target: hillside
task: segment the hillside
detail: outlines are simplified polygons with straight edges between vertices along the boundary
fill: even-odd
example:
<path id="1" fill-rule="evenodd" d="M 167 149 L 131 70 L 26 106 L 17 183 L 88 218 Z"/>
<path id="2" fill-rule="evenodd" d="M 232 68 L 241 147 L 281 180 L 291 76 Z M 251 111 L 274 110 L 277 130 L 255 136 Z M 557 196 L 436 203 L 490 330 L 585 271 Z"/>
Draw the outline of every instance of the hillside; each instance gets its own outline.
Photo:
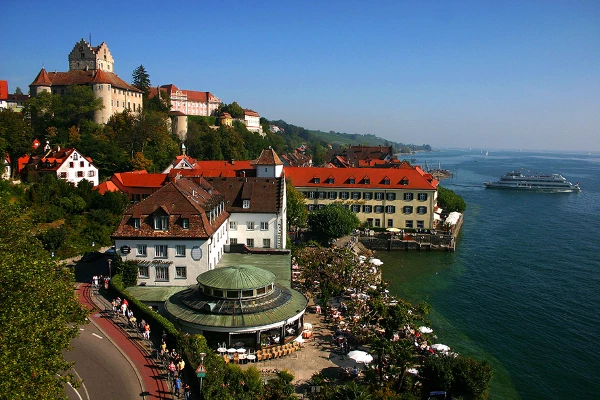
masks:
<path id="1" fill-rule="evenodd" d="M 359 144 L 374 146 L 382 145 L 385 146 L 393 145 L 398 150 L 403 144 L 384 139 L 371 134 L 352 134 L 329 131 L 331 132 L 325 132 L 318 130 L 309 130 L 310 134 L 319 139 L 331 144 L 338 144 L 342 146 L 355 145 L 361 145 Z"/>

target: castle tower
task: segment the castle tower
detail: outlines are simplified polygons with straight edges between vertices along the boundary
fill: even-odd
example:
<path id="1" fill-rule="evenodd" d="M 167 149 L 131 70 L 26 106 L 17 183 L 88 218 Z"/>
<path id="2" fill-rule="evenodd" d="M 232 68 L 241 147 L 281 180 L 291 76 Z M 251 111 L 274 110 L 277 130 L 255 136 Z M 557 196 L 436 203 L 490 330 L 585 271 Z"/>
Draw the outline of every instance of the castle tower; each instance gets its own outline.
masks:
<path id="1" fill-rule="evenodd" d="M 82 38 L 81 41 L 75 44 L 74 48 L 69 55 L 69 70 L 102 70 L 108 72 L 114 73 L 114 60 L 105 42 L 102 42 L 99 46 L 93 47 Z"/>

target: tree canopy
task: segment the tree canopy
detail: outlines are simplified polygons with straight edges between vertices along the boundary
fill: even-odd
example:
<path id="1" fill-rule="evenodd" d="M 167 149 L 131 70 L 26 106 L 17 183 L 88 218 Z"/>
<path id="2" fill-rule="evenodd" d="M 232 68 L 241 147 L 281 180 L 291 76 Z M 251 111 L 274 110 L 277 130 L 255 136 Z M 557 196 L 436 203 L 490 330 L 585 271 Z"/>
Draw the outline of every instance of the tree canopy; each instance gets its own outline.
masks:
<path id="1" fill-rule="evenodd" d="M 350 209 L 339 203 L 332 203 L 322 208 L 312 212 L 309 214 L 308 223 L 310 230 L 315 237 L 322 242 L 341 237 L 349 234 L 360 225 L 359 219 Z"/>
<path id="2" fill-rule="evenodd" d="M 133 72 L 132 77 L 132 85 L 139 89 L 143 91 L 146 96 L 148 95 L 151 84 L 150 77 L 144 66 L 140 64 L 140 66 L 136 68 Z"/>
<path id="3" fill-rule="evenodd" d="M 30 149 L 33 139 L 32 132 L 25 120 L 23 114 L 11 111 L 11 110 L 4 109 L 0 111 L 0 154 L 4 154 L 8 153 L 11 164 L 11 173 L 14 177 L 17 170 L 18 158 Z"/>
<path id="4" fill-rule="evenodd" d="M 442 208 L 446 211 L 451 212 L 455 211 L 463 213 L 466 209 L 466 205 L 462 197 L 451 190 L 438 185 L 438 202 Z"/>
<path id="5" fill-rule="evenodd" d="M 39 398 L 64 398 L 64 383 L 69 382 L 77 385 L 76 379 L 70 374 L 64 374 L 72 365 L 63 358 L 62 351 L 79 332 L 79 324 L 84 323 L 87 311 L 79 304 L 73 291 L 74 277 L 70 270 L 52 260 L 32 234 L 32 227 L 29 221 L 22 217 L 23 210 L 11 204 L 5 190 L 0 196 L 0 217 L 3 222 L 0 226 L 0 316 L 0 340 L 4 346 L 0 356 L 0 390 L 2 397 L 14 399 Z"/>
<path id="6" fill-rule="evenodd" d="M 287 224 L 289 228 L 303 228 L 307 226 L 308 217 L 308 213 L 303 195 L 296 189 L 290 181 L 286 179 Z"/>

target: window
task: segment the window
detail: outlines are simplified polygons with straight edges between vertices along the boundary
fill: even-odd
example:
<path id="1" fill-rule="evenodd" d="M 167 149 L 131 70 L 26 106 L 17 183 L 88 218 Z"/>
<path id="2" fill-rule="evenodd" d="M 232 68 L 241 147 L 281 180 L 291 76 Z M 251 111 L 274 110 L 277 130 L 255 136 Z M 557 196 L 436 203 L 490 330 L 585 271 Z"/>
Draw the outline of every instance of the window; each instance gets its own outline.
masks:
<path id="1" fill-rule="evenodd" d="M 184 266 L 176 266 L 175 269 L 175 274 L 176 272 L 175 278 L 178 279 L 186 279 L 187 277 L 187 268 Z"/>
<path id="2" fill-rule="evenodd" d="M 340 198 L 343 200 L 347 200 L 349 197 L 349 192 L 341 192 L 340 194 Z"/>
<path id="3" fill-rule="evenodd" d="M 236 245 L 238 244 L 237 239 L 238 238 L 230 238 L 230 244 L 232 245 Z"/>
<path id="4" fill-rule="evenodd" d="M 423 229 L 424 227 L 424 221 L 422 220 L 417 220 L 417 228 Z"/>
<path id="5" fill-rule="evenodd" d="M 90 177 L 94 177 L 95 175 L 95 171 L 93 170 L 89 170 L 87 176 Z"/>
<path id="6" fill-rule="evenodd" d="M 311 204 L 312 205 L 308 205 L 308 211 L 314 211 L 315 207 L 315 205 Z"/>
<path id="7" fill-rule="evenodd" d="M 69 162 L 69 168 L 73 168 L 74 167 L 74 163 L 73 162 Z"/>
<path id="8" fill-rule="evenodd" d="M 251 221 L 250 221 L 248 222 L 247 223 L 247 230 L 254 230 L 255 228 L 255 223 Z"/>
<path id="9" fill-rule="evenodd" d="M 386 213 L 395 213 L 395 206 L 386 206 Z"/>
<path id="10" fill-rule="evenodd" d="M 160 265 L 162 266 L 156 266 L 156 281 L 169 281 L 169 273 L 168 266 L 164 266 Z"/>
<path id="11" fill-rule="evenodd" d="M 370 205 L 364 205 L 363 208 L 363 212 L 367 213 L 371 213 L 372 211 L 372 206 Z"/>
<path id="12" fill-rule="evenodd" d="M 177 245 L 175 246 L 176 250 L 176 256 L 179 257 L 185 257 L 186 253 L 186 246 L 184 245 Z"/>
<path id="13" fill-rule="evenodd" d="M 355 178 L 349 178 L 349 184 L 355 184 Z"/>
<path id="14" fill-rule="evenodd" d="M 78 160 L 78 154 L 76 153 L 74 153 L 72 158 L 74 159 L 72 160 Z"/>
<path id="15" fill-rule="evenodd" d="M 68 175 L 67 172 L 61 172 L 60 174 L 60 178 L 65 179 L 66 179 Z"/>
<path id="16" fill-rule="evenodd" d="M 269 228 L 269 223 L 267 222 L 261 222 L 260 229 L 264 231 L 268 230 Z"/>
<path id="17" fill-rule="evenodd" d="M 154 229 L 157 230 L 161 230 L 165 231 L 168 230 L 168 226 L 169 218 L 168 216 L 155 216 L 154 219 Z"/>
<path id="18" fill-rule="evenodd" d="M 189 218 L 182 218 L 182 228 L 185 229 L 189 229 Z"/>
<path id="19" fill-rule="evenodd" d="M 310 199 L 314 199 L 316 196 L 316 192 L 312 191 L 310 192 L 309 193 L 309 197 Z"/>
<path id="20" fill-rule="evenodd" d="M 393 219 L 388 219 L 387 222 L 387 226 L 388 228 L 392 228 L 393 226 Z"/>
<path id="21" fill-rule="evenodd" d="M 271 240 L 269 239 L 263 239 L 263 248 L 269 248 L 271 247 L 270 242 L 271 244 Z"/>
<path id="22" fill-rule="evenodd" d="M 366 200 L 370 200 L 372 199 L 372 195 L 374 195 L 370 192 L 364 192 L 363 195 L 363 199 Z"/>
<path id="23" fill-rule="evenodd" d="M 379 219 L 375 219 L 375 227 L 381 227 L 381 220 Z"/>
<path id="24" fill-rule="evenodd" d="M 352 205 L 352 211 L 355 213 L 357 213 L 361 211 L 361 206 L 359 205 Z"/>
<path id="25" fill-rule="evenodd" d="M 328 185 L 329 184 L 333 184 L 334 183 L 334 179 L 333 177 L 329 177 L 327 180 Z"/>
<path id="26" fill-rule="evenodd" d="M 135 247 L 137 247 L 137 251 L 136 255 L 139 256 L 143 256 L 143 257 L 147 256 L 147 245 L 143 244 L 139 244 Z"/>
<path id="27" fill-rule="evenodd" d="M 231 221 L 230 220 L 229 225 L 230 230 L 237 230 L 237 221 Z"/>
<path id="28" fill-rule="evenodd" d="M 405 228 L 413 228 L 413 221 L 411 220 L 406 220 L 405 223 Z"/>
<path id="29" fill-rule="evenodd" d="M 318 198 L 321 199 L 325 199 L 326 195 L 326 192 L 318 192 Z"/>
<path id="30" fill-rule="evenodd" d="M 428 194 L 426 193 L 418 193 L 418 200 L 422 201 L 426 201 L 428 198 Z"/>
<path id="31" fill-rule="evenodd" d="M 139 229 L 141 224 L 140 218 L 133 218 L 133 225 L 135 229 Z"/>
<path id="32" fill-rule="evenodd" d="M 413 193 L 404 193 L 404 200 L 409 201 L 413 200 Z"/>
<path id="33" fill-rule="evenodd" d="M 138 277 L 141 278 L 149 278 L 149 270 L 148 266 L 140 266 L 142 265 L 138 266 Z"/>
<path id="34" fill-rule="evenodd" d="M 385 186 L 386 185 L 390 185 L 390 179 L 386 177 L 383 182 Z"/>
<path id="35" fill-rule="evenodd" d="M 371 184 L 370 183 L 370 178 L 366 177 L 363 179 L 363 183 L 367 185 Z"/>
<path id="36" fill-rule="evenodd" d="M 375 208 L 375 213 L 383 213 L 384 207 L 381 205 L 376 205 Z"/>
<path id="37" fill-rule="evenodd" d="M 82 178 L 84 177 L 84 171 L 77 171 L 77 177 Z"/>
<path id="38" fill-rule="evenodd" d="M 361 193 L 359 192 L 352 192 L 352 199 L 355 200 L 360 200 L 361 196 Z"/>
<path id="39" fill-rule="evenodd" d="M 418 208 L 417 206 L 417 213 L 420 214 L 426 214 L 427 212 L 427 207 L 423 206 L 419 206 Z"/>
<path id="40" fill-rule="evenodd" d="M 250 207 L 250 200 L 243 200 L 243 208 L 245 209 L 249 209 Z"/>
<path id="41" fill-rule="evenodd" d="M 155 245 L 155 258 L 167 258 L 167 245 Z"/>
<path id="42" fill-rule="evenodd" d="M 386 193 L 386 199 L 391 201 L 396 200 L 396 193 Z"/>
<path id="43" fill-rule="evenodd" d="M 246 242 L 247 246 L 250 247 L 254 247 L 254 239 L 247 239 Z"/>
<path id="44" fill-rule="evenodd" d="M 373 218 L 368 218 L 367 221 L 367 225 L 370 227 L 374 226 L 373 225 Z"/>
<path id="45" fill-rule="evenodd" d="M 404 206 L 403 209 L 403 213 L 406 214 L 411 214 L 413 211 L 413 207 L 411 206 Z"/>
<path id="46" fill-rule="evenodd" d="M 314 177 L 313 181 L 315 182 L 313 183 L 319 184 L 320 182 L 320 178 L 316 177 Z"/>
<path id="47" fill-rule="evenodd" d="M 80 167 L 85 167 L 85 162 L 84 161 L 80 161 Z"/>
<path id="48" fill-rule="evenodd" d="M 333 200 L 337 199 L 337 192 L 329 192 L 328 195 L 328 199 Z"/>
<path id="49" fill-rule="evenodd" d="M 375 195 L 375 200 L 383 200 L 384 198 L 384 193 L 382 192 L 376 192 Z"/>

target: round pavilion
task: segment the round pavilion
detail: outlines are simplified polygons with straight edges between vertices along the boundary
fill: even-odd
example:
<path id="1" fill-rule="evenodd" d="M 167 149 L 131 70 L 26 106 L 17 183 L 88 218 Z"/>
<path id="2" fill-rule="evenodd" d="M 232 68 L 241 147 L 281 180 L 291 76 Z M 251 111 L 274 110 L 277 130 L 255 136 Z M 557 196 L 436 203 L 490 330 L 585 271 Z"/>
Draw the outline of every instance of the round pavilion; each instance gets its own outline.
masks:
<path id="1" fill-rule="evenodd" d="M 303 318 L 307 304 L 307 298 L 299 292 L 276 283 L 275 275 L 263 269 L 250 266 L 232 266 L 207 271 L 197 277 L 198 284 L 195 288 L 182 291 L 170 297 L 164 305 L 171 319 L 182 331 L 194 334 L 199 333 L 206 337 L 208 344 L 214 347 L 224 342 L 229 347 L 239 346 L 258 349 L 277 343 L 282 344 L 295 338 L 302 332 Z"/>

